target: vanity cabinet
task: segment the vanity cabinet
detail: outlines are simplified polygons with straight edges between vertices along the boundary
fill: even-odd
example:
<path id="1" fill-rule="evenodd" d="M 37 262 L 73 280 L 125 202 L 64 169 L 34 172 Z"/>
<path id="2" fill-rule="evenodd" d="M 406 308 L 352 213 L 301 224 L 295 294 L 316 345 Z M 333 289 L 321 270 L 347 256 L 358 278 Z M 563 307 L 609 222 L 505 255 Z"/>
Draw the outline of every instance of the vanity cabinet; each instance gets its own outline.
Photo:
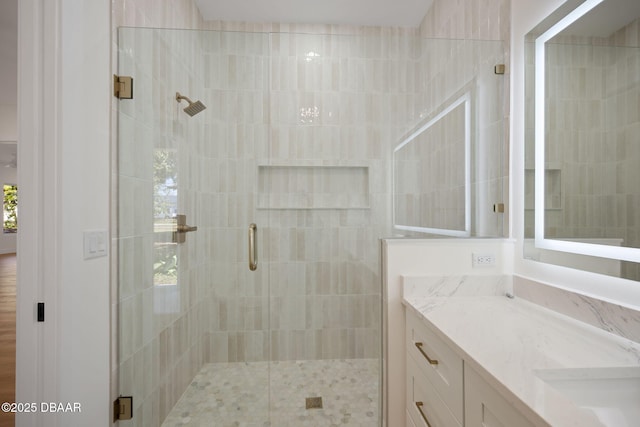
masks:
<path id="1" fill-rule="evenodd" d="M 526 427 L 534 427 L 531 423 L 516 411 L 488 384 L 475 372 L 465 364 L 462 358 L 414 313 L 406 311 L 406 397 L 407 427 L 507 427 L 511 426 Z"/>

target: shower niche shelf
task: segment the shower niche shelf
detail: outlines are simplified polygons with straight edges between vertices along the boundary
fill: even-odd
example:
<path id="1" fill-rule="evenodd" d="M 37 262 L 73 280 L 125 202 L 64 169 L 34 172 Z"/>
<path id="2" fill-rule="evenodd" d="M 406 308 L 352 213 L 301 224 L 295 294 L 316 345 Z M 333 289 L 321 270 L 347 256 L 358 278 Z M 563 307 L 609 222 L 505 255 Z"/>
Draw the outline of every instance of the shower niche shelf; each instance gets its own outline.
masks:
<path id="1" fill-rule="evenodd" d="M 258 165 L 258 198 L 257 205 L 258 209 L 370 209 L 369 179 L 369 166 L 322 165 Z"/>

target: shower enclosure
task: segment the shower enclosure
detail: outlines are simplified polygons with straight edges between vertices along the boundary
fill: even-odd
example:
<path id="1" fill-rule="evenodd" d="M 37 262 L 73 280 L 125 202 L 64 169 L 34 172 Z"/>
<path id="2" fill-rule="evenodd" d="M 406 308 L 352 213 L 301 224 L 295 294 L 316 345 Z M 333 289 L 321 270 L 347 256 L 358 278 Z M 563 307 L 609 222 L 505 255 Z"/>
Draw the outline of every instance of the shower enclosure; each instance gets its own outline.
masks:
<path id="1" fill-rule="evenodd" d="M 121 425 L 152 426 L 198 425 L 281 426 L 382 426 L 382 299 L 379 240 L 392 234 L 392 147 L 441 104 L 434 97 L 448 98 L 446 87 L 469 84 L 468 74 L 476 67 L 502 59 L 501 43 L 485 43 L 485 58 L 467 41 L 458 41 L 469 50 L 473 67 L 463 60 L 458 66 L 467 70 L 439 85 L 427 77 L 424 43 L 405 29 L 377 35 L 332 35 L 120 28 L 118 74 L 134 77 L 133 99 L 119 101 L 117 187 L 118 219 L 118 394 L 133 397 L 134 417 Z M 501 103 L 502 92 L 487 94 L 482 89 L 475 92 Z M 484 127 L 475 122 L 474 140 L 480 141 Z M 505 142 L 491 130 L 497 148 Z M 460 54 L 449 41 L 444 51 Z"/>

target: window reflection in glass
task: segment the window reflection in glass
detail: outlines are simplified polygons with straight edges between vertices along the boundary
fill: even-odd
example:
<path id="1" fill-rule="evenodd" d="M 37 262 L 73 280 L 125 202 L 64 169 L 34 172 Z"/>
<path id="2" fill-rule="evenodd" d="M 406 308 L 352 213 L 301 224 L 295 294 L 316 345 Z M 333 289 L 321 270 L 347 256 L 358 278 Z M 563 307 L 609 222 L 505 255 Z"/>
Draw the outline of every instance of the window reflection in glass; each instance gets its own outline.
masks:
<path id="1" fill-rule="evenodd" d="M 178 276 L 178 264 L 177 245 L 172 242 L 172 233 L 175 229 L 175 216 L 177 212 L 177 151 L 169 149 L 156 149 L 154 153 L 154 195 L 153 199 L 154 217 L 154 262 L 153 266 L 154 276 L 153 284 L 157 286 L 168 285 L 176 285 Z"/>

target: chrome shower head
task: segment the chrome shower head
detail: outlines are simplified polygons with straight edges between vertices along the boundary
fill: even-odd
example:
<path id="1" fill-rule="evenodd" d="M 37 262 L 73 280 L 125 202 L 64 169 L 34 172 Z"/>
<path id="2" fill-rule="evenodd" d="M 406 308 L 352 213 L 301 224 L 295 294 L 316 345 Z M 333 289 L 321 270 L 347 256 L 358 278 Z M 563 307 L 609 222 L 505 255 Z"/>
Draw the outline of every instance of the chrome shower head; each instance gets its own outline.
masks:
<path id="1" fill-rule="evenodd" d="M 184 99 L 190 104 L 183 109 L 188 115 L 193 116 L 207 108 L 202 102 L 198 100 L 194 102 L 187 97 L 182 95 L 178 92 L 176 92 L 176 98 L 177 102 L 182 102 L 180 101 Z"/>

